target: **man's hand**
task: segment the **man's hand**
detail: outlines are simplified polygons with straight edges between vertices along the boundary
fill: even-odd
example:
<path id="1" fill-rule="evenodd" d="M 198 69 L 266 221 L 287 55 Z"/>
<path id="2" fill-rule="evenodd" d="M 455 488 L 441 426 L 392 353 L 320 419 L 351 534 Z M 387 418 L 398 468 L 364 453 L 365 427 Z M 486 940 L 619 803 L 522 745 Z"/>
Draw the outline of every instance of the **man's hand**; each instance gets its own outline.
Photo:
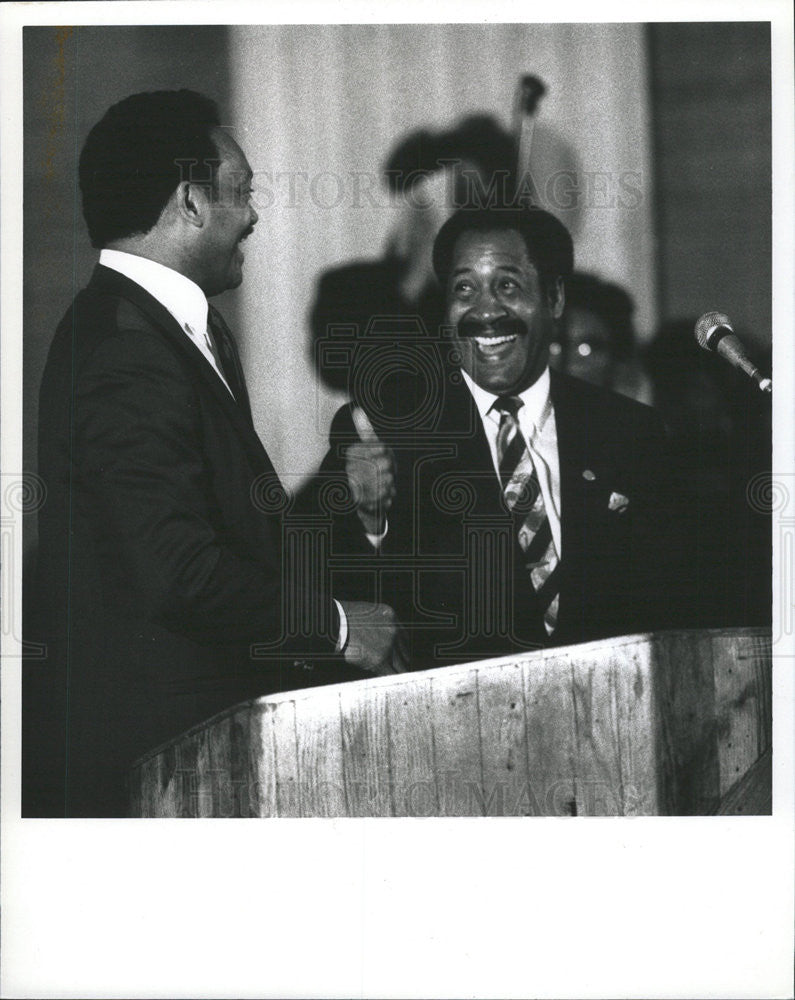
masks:
<path id="1" fill-rule="evenodd" d="M 352 418 L 360 439 L 347 448 L 345 470 L 354 500 L 357 504 L 357 513 L 367 533 L 375 535 L 383 534 L 386 526 L 386 516 L 395 495 L 395 470 L 393 453 L 378 438 L 365 412 L 359 406 L 352 409 Z"/>
<path id="2" fill-rule="evenodd" d="M 405 672 L 409 666 L 407 639 L 403 627 L 399 624 L 392 608 L 386 605 L 354 601 L 340 602 L 346 615 L 348 626 L 348 639 L 343 655 L 346 662 L 376 675 L 385 675 Z"/>

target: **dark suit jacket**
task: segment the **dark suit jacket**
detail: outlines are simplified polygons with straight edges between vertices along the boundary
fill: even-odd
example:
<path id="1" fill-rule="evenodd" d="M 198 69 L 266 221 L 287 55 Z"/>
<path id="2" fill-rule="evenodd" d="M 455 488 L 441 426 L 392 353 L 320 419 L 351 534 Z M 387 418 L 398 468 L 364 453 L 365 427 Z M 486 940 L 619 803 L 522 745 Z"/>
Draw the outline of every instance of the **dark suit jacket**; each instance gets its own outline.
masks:
<path id="1" fill-rule="evenodd" d="M 562 559 L 558 624 L 550 638 L 536 626 L 523 585 L 514 584 L 515 528 L 504 504 L 481 420 L 461 374 L 435 357 L 422 367 L 422 379 L 412 374 L 380 388 L 377 407 L 373 396 L 366 407 L 380 437 L 394 449 L 397 466 L 397 494 L 389 514 L 389 531 L 379 553 L 370 548 L 351 502 L 336 507 L 331 551 L 339 576 L 334 593 L 344 593 L 346 585 L 360 597 L 376 597 L 396 606 L 403 621 L 411 625 L 415 667 L 421 668 L 549 645 L 556 645 L 675 625 L 679 614 L 668 534 L 670 524 L 663 428 L 653 409 L 555 372 L 550 383 L 557 429 L 561 482 Z M 333 495 L 327 480 L 344 479 L 344 450 L 355 437 L 348 406 L 335 416 L 329 449 L 314 491 Z M 612 493 L 629 499 L 624 511 L 610 508 Z M 328 517 L 322 498 L 315 505 Z"/>
<path id="2" fill-rule="evenodd" d="M 47 487 L 47 501 L 40 512 L 36 610 L 27 638 L 47 642 L 48 659 L 25 665 L 23 811 L 29 815 L 126 815 L 125 772 L 137 756 L 237 701 L 311 682 L 312 673 L 294 667 L 295 656 L 330 656 L 334 646 L 335 614 L 328 596 L 291 577 L 283 558 L 285 495 L 254 429 L 235 345 L 217 313 L 210 309 L 216 337 L 236 402 L 166 309 L 139 286 L 113 270 L 98 266 L 88 287 L 79 294 L 56 331 L 41 386 L 39 471 Z M 303 627 L 303 635 L 285 621 L 287 609 Z M 254 657 L 252 644 L 268 647 Z"/>

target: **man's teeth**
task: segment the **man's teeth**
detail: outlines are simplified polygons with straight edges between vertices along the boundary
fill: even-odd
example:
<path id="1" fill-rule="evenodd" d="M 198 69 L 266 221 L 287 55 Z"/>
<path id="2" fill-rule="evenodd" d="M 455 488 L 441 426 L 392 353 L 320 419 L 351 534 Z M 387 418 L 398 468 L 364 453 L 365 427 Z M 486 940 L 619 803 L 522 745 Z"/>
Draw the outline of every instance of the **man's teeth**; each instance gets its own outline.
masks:
<path id="1" fill-rule="evenodd" d="M 474 338 L 480 347 L 494 346 L 516 340 L 516 335 L 504 335 L 502 336 L 475 336 Z"/>

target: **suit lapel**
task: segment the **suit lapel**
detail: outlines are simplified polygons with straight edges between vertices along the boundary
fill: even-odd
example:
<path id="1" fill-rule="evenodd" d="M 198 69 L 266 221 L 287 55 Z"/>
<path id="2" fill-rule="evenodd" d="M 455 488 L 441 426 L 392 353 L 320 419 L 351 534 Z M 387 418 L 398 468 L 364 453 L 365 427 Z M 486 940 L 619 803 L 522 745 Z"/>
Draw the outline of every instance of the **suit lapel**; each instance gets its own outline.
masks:
<path id="1" fill-rule="evenodd" d="M 451 466 L 473 487 L 475 495 L 475 511 L 479 513 L 506 512 L 502 491 L 494 466 L 491 452 L 482 421 L 473 397 L 463 381 L 455 382 L 448 380 L 440 430 L 442 436 L 456 444 L 456 457 L 449 460 Z"/>
<path id="2" fill-rule="evenodd" d="M 592 533 L 600 531 L 599 519 L 606 509 L 607 501 L 606 492 L 609 488 L 613 473 L 602 443 L 602 428 L 594 408 L 588 405 L 588 395 L 582 392 L 578 382 L 552 371 L 551 394 L 555 415 L 561 483 L 561 509 L 563 564 L 570 569 L 593 544 Z"/>
<path id="3" fill-rule="evenodd" d="M 256 465 L 266 467 L 267 471 L 274 471 L 269 458 L 253 427 L 245 384 L 234 347 L 229 348 L 233 341 L 224 324 L 222 328 L 224 332 L 225 350 L 232 352 L 237 365 L 235 372 L 243 388 L 242 397 L 238 402 L 231 395 L 212 366 L 191 342 L 176 320 L 162 304 L 139 285 L 113 269 L 97 264 L 90 284 L 128 300 L 141 310 L 187 362 L 200 384 L 213 396 L 243 439 Z M 216 310 L 212 309 L 214 317 L 220 316 Z"/>

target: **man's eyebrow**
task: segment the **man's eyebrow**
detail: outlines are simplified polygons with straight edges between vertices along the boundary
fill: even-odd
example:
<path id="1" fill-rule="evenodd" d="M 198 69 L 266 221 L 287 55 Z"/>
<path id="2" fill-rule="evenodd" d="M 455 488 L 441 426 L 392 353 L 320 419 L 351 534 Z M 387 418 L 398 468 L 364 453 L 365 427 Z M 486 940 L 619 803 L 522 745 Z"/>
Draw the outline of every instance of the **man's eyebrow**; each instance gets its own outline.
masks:
<path id="1" fill-rule="evenodd" d="M 522 268 L 511 264 L 497 264 L 496 267 L 498 270 L 508 272 L 514 274 L 522 274 Z M 473 270 L 471 267 L 463 267 L 455 269 L 451 272 L 451 276 L 455 277 L 455 276 L 469 272 Z"/>

